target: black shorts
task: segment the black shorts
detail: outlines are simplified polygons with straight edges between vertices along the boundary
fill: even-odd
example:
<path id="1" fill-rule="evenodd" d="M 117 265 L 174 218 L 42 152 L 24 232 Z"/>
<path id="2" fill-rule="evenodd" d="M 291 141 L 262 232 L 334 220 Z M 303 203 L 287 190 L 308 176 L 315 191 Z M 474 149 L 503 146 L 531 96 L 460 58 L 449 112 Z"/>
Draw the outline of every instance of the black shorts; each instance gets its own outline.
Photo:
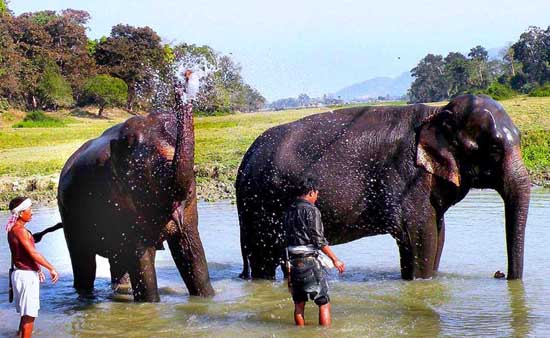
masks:
<path id="1" fill-rule="evenodd" d="M 330 299 L 328 293 L 328 285 L 324 271 L 316 257 L 307 257 L 305 258 L 295 258 L 290 260 L 291 266 L 290 272 L 291 288 L 291 292 L 294 303 L 299 303 L 306 302 L 310 299 L 320 306 L 329 303 Z"/>

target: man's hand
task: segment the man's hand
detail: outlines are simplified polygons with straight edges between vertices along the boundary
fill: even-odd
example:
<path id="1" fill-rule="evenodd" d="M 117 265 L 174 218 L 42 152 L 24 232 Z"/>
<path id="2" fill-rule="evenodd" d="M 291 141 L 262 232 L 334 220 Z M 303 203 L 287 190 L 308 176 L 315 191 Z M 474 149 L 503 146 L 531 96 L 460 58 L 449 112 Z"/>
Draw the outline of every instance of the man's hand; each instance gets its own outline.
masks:
<path id="1" fill-rule="evenodd" d="M 341 275 L 345 270 L 345 266 L 343 262 L 338 259 L 332 250 L 328 245 L 326 245 L 321 248 L 321 251 L 329 257 L 332 261 L 334 265 L 334 266 L 339 272 Z"/>
<path id="2" fill-rule="evenodd" d="M 52 282 L 53 283 L 55 284 L 58 280 L 59 279 L 59 275 L 57 271 L 54 269 L 53 269 L 49 270 L 49 271 Z"/>
<path id="3" fill-rule="evenodd" d="M 337 259 L 333 261 L 335 267 L 339 272 L 341 275 L 345 270 L 345 266 L 344 262 L 341 261 Z"/>
<path id="4" fill-rule="evenodd" d="M 43 272 L 44 271 L 39 270 L 41 271 L 38 271 L 39 280 L 42 284 L 45 280 L 45 276 Z"/>

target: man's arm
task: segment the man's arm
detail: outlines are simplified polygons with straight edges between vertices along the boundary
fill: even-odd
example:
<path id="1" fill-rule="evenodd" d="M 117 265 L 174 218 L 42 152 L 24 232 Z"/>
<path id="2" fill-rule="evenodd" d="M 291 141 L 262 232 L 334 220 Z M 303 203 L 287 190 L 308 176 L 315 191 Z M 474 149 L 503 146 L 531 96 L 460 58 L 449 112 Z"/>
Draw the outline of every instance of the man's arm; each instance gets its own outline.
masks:
<path id="1" fill-rule="evenodd" d="M 331 259 L 334 265 L 338 270 L 342 274 L 345 270 L 345 266 L 343 262 L 338 259 L 330 247 L 329 248 L 328 242 L 324 236 L 324 227 L 321 219 L 321 215 L 319 209 L 314 209 L 313 216 L 312 214 L 313 219 L 312 221 L 314 226 L 311 235 L 313 241 L 315 246 L 319 249 Z"/>
<path id="2" fill-rule="evenodd" d="M 30 235 L 26 229 L 22 228 L 15 230 L 14 234 L 19 242 L 23 247 L 29 254 L 34 261 L 40 265 L 44 266 L 50 273 L 53 284 L 58 280 L 58 274 L 54 267 L 44 258 L 42 254 L 40 254 L 32 244 L 30 239 Z"/>
<path id="3" fill-rule="evenodd" d="M 345 264 L 337 258 L 333 251 L 332 250 L 328 245 L 325 245 L 325 246 L 321 248 L 321 251 L 329 257 L 332 261 L 337 270 L 342 274 L 345 270 Z"/>

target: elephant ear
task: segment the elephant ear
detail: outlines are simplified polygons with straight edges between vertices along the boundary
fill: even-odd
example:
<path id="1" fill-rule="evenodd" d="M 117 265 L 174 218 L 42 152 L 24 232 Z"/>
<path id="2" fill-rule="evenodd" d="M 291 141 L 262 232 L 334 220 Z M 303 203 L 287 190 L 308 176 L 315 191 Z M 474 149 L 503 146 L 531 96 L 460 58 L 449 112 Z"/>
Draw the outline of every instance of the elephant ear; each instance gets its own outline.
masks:
<path id="1" fill-rule="evenodd" d="M 417 147 L 416 164 L 432 174 L 440 177 L 452 183 L 459 188 L 460 184 L 460 174 L 456 159 L 451 148 L 450 135 L 453 122 L 452 111 L 444 110 L 438 112 L 424 120 L 418 131 L 417 138 Z"/>

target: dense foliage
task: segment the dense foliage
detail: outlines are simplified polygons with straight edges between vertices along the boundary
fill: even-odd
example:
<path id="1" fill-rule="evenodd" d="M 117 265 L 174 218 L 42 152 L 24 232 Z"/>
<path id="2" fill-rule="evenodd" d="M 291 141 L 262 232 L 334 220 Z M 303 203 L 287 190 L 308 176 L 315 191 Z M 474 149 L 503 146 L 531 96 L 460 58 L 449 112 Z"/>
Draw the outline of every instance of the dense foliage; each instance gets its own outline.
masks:
<path id="1" fill-rule="evenodd" d="M 458 95 L 466 93 L 483 93 L 491 96 L 496 99 L 504 99 L 512 97 L 518 93 L 536 93 L 531 95 L 544 95 L 543 85 L 550 80 L 550 25 L 546 30 L 536 27 L 529 27 L 527 31 L 520 36 L 519 40 L 501 51 L 499 57 L 490 59 L 487 50 L 481 46 L 477 46 L 471 49 L 467 56 L 457 52 L 451 52 L 445 57 L 438 55 L 428 54 L 410 71 L 414 79 L 408 94 L 411 102 L 429 102 L 446 100 Z"/>
<path id="2" fill-rule="evenodd" d="M 114 25 L 109 36 L 96 40 L 87 39 L 86 30 L 90 15 L 84 11 L 68 9 L 57 12 L 48 10 L 14 16 L 9 9 L 5 0 L 0 0 L 0 100 L 8 102 L 10 106 L 32 110 L 41 109 L 55 110 L 59 108 L 89 103 L 92 98 L 100 105 L 100 111 L 109 106 L 124 106 L 128 111 L 157 109 L 171 107 L 173 77 L 178 65 L 183 63 L 194 70 L 203 69 L 206 78 L 202 87 L 200 110 L 207 113 L 219 112 L 252 111 L 262 108 L 266 101 L 259 92 L 244 82 L 239 65 L 226 55 L 221 55 L 209 47 L 183 44 L 174 46 L 163 42 L 156 32 L 148 27 L 136 27 L 122 24 Z M 120 101 L 122 87 L 117 83 L 118 92 L 107 98 L 107 89 L 99 93 L 99 81 L 111 89 L 114 84 L 113 78 L 123 80 L 127 88 L 124 102 Z M 91 81 L 97 82 L 92 96 L 90 91 Z M 105 77 L 98 78 L 97 74 L 111 77 Z"/>

